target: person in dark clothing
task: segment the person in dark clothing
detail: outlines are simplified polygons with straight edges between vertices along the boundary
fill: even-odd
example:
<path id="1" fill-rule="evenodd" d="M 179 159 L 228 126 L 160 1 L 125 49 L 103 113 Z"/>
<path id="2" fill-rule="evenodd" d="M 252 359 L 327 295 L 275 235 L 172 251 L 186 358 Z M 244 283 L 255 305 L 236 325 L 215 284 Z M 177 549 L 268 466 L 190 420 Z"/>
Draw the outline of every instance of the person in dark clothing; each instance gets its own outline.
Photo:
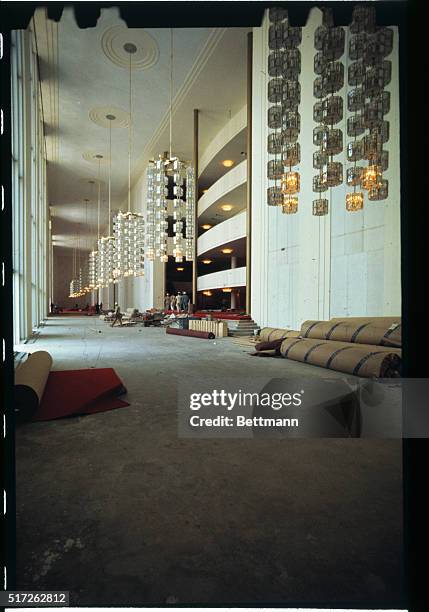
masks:
<path id="1" fill-rule="evenodd" d="M 123 325 L 122 320 L 122 313 L 120 312 L 120 308 L 118 304 L 117 303 L 115 313 L 115 317 L 111 325 L 111 327 L 115 326 L 115 325 L 118 321 L 121 327 Z"/>

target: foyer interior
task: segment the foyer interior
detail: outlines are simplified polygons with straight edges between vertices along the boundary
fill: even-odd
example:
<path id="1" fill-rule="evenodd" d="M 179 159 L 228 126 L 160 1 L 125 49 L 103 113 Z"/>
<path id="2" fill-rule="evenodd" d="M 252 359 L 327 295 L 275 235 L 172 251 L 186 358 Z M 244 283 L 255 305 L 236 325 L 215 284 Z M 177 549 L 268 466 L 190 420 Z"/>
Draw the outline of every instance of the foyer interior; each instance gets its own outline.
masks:
<path id="1" fill-rule="evenodd" d="M 87 311 L 102 302 L 104 311 L 138 309 L 141 313 L 164 308 L 165 295 L 186 292 L 195 308 L 251 317 L 256 327 L 298 329 L 305 320 L 329 320 L 335 317 L 393 317 L 401 314 L 398 30 L 393 26 L 389 122 L 388 198 L 351 213 L 345 210 L 346 183 L 329 192 L 329 216 L 313 216 L 313 131 L 314 33 L 322 21 L 322 10 L 312 7 L 303 31 L 301 54 L 301 187 L 298 213 L 290 216 L 267 204 L 268 80 L 268 11 L 258 27 L 221 27 L 128 29 L 116 8 L 102 8 L 95 28 L 79 29 L 72 7 L 66 7 L 58 24 L 47 18 L 46 9 L 38 8 L 26 31 L 15 31 L 12 48 L 14 349 L 17 354 L 46 350 L 53 357 L 53 370 L 114 368 L 126 387 L 128 407 L 95 414 L 21 425 L 16 432 L 17 589 L 70 590 L 73 606 L 176 604 L 310 605 L 325 602 L 400 606 L 403 600 L 402 443 L 400 439 L 297 439 L 243 438 L 185 439 L 177 433 L 177 407 L 182 381 L 211 385 L 232 376 L 242 379 L 341 380 L 342 373 L 287 359 L 259 359 L 230 337 L 205 340 L 169 335 L 161 327 L 112 327 Z M 146 172 L 149 161 L 169 150 L 172 141 L 175 155 L 196 165 L 195 261 L 179 261 L 172 256 L 173 232 L 169 227 L 169 261 L 145 260 L 143 276 L 131 276 L 70 298 L 70 282 L 102 236 L 108 236 L 113 215 L 128 208 L 145 215 L 148 197 Z M 137 47 L 137 62 L 132 74 L 133 129 L 131 154 L 128 125 L 129 57 L 122 47 L 129 42 Z M 347 162 L 345 147 L 338 158 Z M 114 126 L 105 121 L 112 114 Z"/>

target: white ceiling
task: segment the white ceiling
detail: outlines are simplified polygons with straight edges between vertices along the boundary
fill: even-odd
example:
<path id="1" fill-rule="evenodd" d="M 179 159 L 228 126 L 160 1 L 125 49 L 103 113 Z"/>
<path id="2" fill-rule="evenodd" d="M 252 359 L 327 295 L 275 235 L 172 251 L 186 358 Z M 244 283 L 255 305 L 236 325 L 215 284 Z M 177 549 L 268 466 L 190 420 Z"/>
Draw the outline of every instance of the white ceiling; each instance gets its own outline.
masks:
<path id="1" fill-rule="evenodd" d="M 57 44 L 55 26 L 40 14 L 36 20 L 36 30 L 40 60 L 48 156 L 48 184 L 55 246 L 70 247 L 75 246 L 75 235 L 79 230 L 81 247 L 92 248 L 97 228 L 96 202 L 97 186 L 89 184 L 88 180 L 97 178 L 98 164 L 92 157 L 98 153 L 108 157 L 109 130 L 97 124 L 89 115 L 102 120 L 108 106 L 127 120 L 129 71 L 110 60 L 103 50 L 112 46 L 111 27 L 126 28 L 115 8 L 102 10 L 96 28 L 79 29 L 75 22 L 72 8 L 66 8 L 57 29 Z M 173 30 L 174 50 L 173 94 L 174 98 L 173 151 L 186 158 L 192 157 L 192 132 L 193 108 L 200 108 L 200 146 L 202 150 L 216 132 L 245 103 L 246 55 L 246 29 L 183 28 Z M 155 60 L 154 64 L 142 70 L 133 70 L 133 143 L 132 162 L 133 182 L 144 169 L 148 158 L 168 148 L 168 125 L 170 58 L 170 29 L 148 29 L 125 31 L 138 46 L 142 33 L 152 38 L 154 43 L 148 53 L 148 62 Z M 112 210 L 118 209 L 126 196 L 128 177 L 128 129 L 112 128 Z M 101 165 L 102 197 L 107 198 L 107 163 Z M 87 214 L 83 198 L 90 198 Z M 102 221 L 107 222 L 107 200 Z"/>

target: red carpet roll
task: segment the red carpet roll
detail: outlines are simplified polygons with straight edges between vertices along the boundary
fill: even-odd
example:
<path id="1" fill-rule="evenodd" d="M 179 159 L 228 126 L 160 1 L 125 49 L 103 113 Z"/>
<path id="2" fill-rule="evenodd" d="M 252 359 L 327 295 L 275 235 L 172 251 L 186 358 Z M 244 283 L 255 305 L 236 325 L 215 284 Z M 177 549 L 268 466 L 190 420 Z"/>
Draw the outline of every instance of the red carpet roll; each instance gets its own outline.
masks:
<path id="1" fill-rule="evenodd" d="M 201 331 L 193 330 L 178 328 L 166 327 L 166 333 L 175 335 L 186 336 L 197 338 L 208 339 L 215 339 L 214 333 L 210 332 Z"/>

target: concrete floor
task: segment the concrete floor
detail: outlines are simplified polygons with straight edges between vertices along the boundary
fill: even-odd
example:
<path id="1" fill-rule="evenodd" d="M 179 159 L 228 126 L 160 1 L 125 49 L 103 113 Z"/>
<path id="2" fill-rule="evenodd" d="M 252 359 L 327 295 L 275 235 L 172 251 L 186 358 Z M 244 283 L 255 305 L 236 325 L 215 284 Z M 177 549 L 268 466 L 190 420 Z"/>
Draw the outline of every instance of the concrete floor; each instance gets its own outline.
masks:
<path id="1" fill-rule="evenodd" d="M 241 371 L 250 377 L 321 376 L 322 369 L 285 360 L 251 358 L 228 338 L 214 342 L 166 335 L 162 328 L 113 329 L 90 317 L 51 318 L 35 341 L 24 346 L 24 350 L 48 349 L 54 357 L 54 369 L 114 367 L 126 385 L 130 407 L 95 415 L 24 425 L 17 430 L 17 551 L 18 589 L 71 590 L 71 605 L 142 605 L 150 603 L 249 603 L 310 604 L 326 602 L 400 604 L 402 581 L 402 467 L 400 440 L 320 439 L 234 439 L 198 440 L 177 438 L 176 383 L 183 377 L 205 377 L 207 381 Z"/>

